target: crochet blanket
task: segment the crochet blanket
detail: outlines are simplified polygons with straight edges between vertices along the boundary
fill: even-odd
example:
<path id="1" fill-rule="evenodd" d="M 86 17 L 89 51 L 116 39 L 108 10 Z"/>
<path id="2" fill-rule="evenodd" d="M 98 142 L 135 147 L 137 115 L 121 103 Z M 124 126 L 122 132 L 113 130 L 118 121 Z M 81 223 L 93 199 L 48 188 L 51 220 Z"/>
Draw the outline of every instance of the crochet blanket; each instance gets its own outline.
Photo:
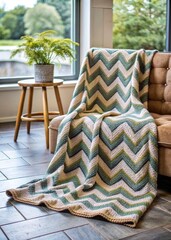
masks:
<path id="1" fill-rule="evenodd" d="M 24 202 L 29 204 L 38 205 L 44 203 L 48 208 L 59 211 L 68 210 L 73 214 L 85 217 L 93 217 L 99 215 L 112 222 L 125 224 L 132 227 L 135 227 L 139 219 L 146 210 L 156 196 L 157 162 L 157 133 L 156 126 L 153 119 L 145 107 L 147 102 L 148 81 L 151 63 L 154 51 L 144 51 L 104 49 L 91 49 L 88 53 L 83 64 L 78 83 L 77 83 L 69 110 L 66 116 L 60 125 L 57 143 L 56 152 L 47 170 L 47 175 L 42 179 L 38 179 L 31 182 L 16 189 L 7 190 L 7 194 L 12 196 L 16 201 Z"/>

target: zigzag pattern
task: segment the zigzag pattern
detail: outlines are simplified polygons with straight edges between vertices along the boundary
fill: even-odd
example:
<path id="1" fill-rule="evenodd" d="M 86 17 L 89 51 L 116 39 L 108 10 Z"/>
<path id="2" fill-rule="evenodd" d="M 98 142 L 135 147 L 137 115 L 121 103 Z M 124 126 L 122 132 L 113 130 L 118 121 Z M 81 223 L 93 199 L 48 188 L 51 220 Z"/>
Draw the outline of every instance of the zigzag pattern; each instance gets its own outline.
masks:
<path id="1" fill-rule="evenodd" d="M 141 50 L 140 51 L 126 50 L 102 49 L 91 49 L 88 53 L 83 64 L 79 80 L 75 89 L 71 104 L 68 113 L 60 125 L 58 138 L 56 152 L 48 168 L 46 177 L 39 181 L 30 183 L 18 189 L 13 189 L 8 191 L 16 200 L 36 205 L 44 202 L 49 208 L 60 211 L 66 209 L 76 215 L 88 217 L 99 215 L 112 222 L 122 223 L 132 227 L 135 227 L 140 217 L 146 210 L 156 196 L 157 162 L 157 149 L 156 126 L 152 118 L 144 105 L 146 105 L 148 90 L 148 81 L 151 63 L 154 52 Z"/>

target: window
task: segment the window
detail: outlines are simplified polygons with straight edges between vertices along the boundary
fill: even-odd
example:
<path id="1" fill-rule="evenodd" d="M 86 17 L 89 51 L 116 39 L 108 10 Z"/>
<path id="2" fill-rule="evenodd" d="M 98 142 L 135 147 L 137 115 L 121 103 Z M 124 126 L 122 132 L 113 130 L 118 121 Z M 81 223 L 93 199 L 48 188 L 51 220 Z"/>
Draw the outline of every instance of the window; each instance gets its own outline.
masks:
<path id="1" fill-rule="evenodd" d="M 166 48 L 166 0 L 113 0 L 113 48 L 138 49 L 142 48 L 147 49 L 156 49 L 163 52 Z"/>
<path id="2" fill-rule="evenodd" d="M 21 43 L 20 37 L 24 35 L 32 35 L 36 33 L 51 29 L 55 30 L 57 34 L 57 37 L 66 38 L 70 38 L 74 41 L 79 42 L 79 0 L 31 0 L 27 1 L 19 0 L 0 0 L 0 84 L 5 83 L 9 83 L 16 82 L 21 79 L 29 78 L 33 77 L 33 66 L 29 66 L 26 62 L 26 60 L 23 53 L 10 59 L 11 52 L 17 45 Z M 79 64 L 79 49 L 77 46 L 76 53 L 76 61 L 72 62 L 71 64 L 69 60 L 61 62 L 61 66 L 55 66 L 55 78 L 70 79 L 74 79 L 78 76 Z"/>

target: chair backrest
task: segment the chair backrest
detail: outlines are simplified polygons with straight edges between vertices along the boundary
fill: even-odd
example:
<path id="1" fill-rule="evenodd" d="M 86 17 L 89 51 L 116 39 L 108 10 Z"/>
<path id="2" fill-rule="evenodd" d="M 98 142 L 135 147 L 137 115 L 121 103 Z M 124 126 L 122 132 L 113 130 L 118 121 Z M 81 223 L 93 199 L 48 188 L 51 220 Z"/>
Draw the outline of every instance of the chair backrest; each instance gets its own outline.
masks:
<path id="1" fill-rule="evenodd" d="M 152 66 L 150 74 L 149 93 L 148 108 L 150 112 L 164 115 L 165 114 L 171 114 L 171 53 L 164 53 L 158 52 L 153 56 Z"/>

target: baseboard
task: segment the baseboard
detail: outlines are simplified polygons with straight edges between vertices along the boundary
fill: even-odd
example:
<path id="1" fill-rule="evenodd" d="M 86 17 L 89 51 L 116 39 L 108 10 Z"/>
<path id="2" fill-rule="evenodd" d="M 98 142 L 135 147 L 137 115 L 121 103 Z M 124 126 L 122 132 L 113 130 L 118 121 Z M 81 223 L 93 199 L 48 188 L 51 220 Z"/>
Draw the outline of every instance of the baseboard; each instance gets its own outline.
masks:
<path id="1" fill-rule="evenodd" d="M 16 120 L 16 116 L 12 116 L 10 117 L 0 117 L 0 123 L 13 122 L 17 121 Z"/>

